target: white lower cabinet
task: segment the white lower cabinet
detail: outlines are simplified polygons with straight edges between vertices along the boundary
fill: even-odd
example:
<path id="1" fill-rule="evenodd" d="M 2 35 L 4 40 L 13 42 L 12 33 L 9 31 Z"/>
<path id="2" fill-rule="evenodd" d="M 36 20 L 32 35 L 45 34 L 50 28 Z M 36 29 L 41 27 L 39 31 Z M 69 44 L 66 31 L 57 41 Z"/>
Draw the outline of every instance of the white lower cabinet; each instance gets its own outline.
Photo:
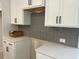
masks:
<path id="1" fill-rule="evenodd" d="M 3 43 L 3 51 L 4 59 L 14 59 L 14 55 L 15 51 L 14 53 L 15 49 L 12 47 L 11 47 L 5 43 Z"/>
<path id="2" fill-rule="evenodd" d="M 55 59 L 51 57 L 50 57 L 46 55 L 44 55 L 40 53 L 36 53 L 36 59 Z"/>
<path id="3" fill-rule="evenodd" d="M 31 40 L 29 39 L 24 39 L 24 40 L 13 42 L 4 40 L 3 43 L 3 55 L 4 59 L 30 59 L 30 55 L 31 47 Z M 16 40 L 17 40 L 17 39 L 16 38 Z"/>

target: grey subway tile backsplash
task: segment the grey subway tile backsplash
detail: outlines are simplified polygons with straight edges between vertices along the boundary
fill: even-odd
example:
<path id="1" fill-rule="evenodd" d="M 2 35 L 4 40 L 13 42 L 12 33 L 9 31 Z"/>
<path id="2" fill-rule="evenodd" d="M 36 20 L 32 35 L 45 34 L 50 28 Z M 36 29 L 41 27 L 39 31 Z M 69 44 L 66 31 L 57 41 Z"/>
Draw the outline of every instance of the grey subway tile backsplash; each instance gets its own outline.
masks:
<path id="1" fill-rule="evenodd" d="M 44 13 L 41 14 L 32 14 L 32 25 L 28 26 L 19 26 L 19 29 L 24 31 L 26 36 L 28 36 L 41 39 L 43 40 L 52 41 L 50 42 L 55 42 L 59 43 L 59 39 L 61 38 L 65 38 L 66 40 L 66 44 L 64 45 L 75 47 L 79 46 L 78 45 L 78 36 L 79 30 L 78 32 L 79 29 L 63 28 L 59 28 L 51 27 L 45 27 L 44 24 L 45 19 L 44 21 L 45 17 Z"/>

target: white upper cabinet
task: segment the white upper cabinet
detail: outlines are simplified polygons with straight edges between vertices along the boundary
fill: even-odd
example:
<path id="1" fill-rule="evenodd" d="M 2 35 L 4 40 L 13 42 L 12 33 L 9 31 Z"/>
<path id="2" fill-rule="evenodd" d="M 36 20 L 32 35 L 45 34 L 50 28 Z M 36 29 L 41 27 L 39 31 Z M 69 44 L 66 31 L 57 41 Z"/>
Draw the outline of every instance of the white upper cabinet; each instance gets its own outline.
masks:
<path id="1" fill-rule="evenodd" d="M 27 0 L 11 0 L 11 24 L 22 25 L 30 25 L 31 23 L 31 13 L 27 11 L 24 11 L 24 7 L 28 6 L 27 5 Z"/>
<path id="2" fill-rule="evenodd" d="M 45 1 L 47 0 L 28 0 L 29 9 L 30 8 L 32 8 L 45 6 Z"/>
<path id="3" fill-rule="evenodd" d="M 59 11 L 59 1 L 61 0 L 46 0 L 46 8 L 45 21 L 45 25 L 48 26 L 54 26 L 58 25 L 58 21 Z"/>
<path id="4" fill-rule="evenodd" d="M 78 0 L 46 0 L 46 8 L 45 21 L 45 26 L 52 27 L 64 27 L 75 28 L 79 28 L 79 6 L 78 2 L 79 2 Z"/>
<path id="5" fill-rule="evenodd" d="M 78 15 L 77 11 L 77 7 L 75 3 L 76 3 L 76 0 L 62 0 L 61 4 L 63 4 L 60 6 L 63 6 L 59 8 L 61 8 L 60 13 L 60 17 L 61 17 L 60 21 L 61 23 L 60 24 L 64 25 L 62 26 L 66 26 L 69 27 L 67 26 L 72 27 L 74 26 L 75 28 L 77 26 L 77 22 L 76 22 Z M 78 8 L 79 8 L 79 7 L 78 6 Z M 76 18 L 76 16 L 77 16 L 77 17 Z"/>

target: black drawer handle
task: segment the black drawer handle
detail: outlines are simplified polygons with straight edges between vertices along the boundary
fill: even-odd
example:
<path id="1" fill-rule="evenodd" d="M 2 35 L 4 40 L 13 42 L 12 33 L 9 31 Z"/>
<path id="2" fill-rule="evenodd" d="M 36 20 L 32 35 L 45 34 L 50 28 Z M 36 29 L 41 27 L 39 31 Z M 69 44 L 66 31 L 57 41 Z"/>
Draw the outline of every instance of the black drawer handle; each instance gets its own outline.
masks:
<path id="1" fill-rule="evenodd" d="M 56 18 L 56 24 L 58 24 L 58 15 Z"/>
<path id="2" fill-rule="evenodd" d="M 59 18 L 59 24 L 61 24 L 61 15 Z"/>
<path id="3" fill-rule="evenodd" d="M 13 19 L 15 20 L 15 23 L 17 23 L 17 18 Z"/>

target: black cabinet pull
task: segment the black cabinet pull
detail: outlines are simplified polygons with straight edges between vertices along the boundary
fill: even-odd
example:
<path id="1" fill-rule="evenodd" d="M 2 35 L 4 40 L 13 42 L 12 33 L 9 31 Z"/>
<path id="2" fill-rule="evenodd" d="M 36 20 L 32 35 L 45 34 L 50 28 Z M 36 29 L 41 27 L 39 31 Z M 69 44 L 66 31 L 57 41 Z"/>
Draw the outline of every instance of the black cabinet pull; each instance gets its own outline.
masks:
<path id="1" fill-rule="evenodd" d="M 56 24 L 58 24 L 58 15 L 56 18 Z"/>
<path id="2" fill-rule="evenodd" d="M 59 24 L 61 24 L 61 15 L 59 18 Z"/>
<path id="3" fill-rule="evenodd" d="M 6 52 L 9 52 L 9 47 L 6 47 Z"/>
<path id="4" fill-rule="evenodd" d="M 13 19 L 15 20 L 15 23 L 17 23 L 17 18 Z"/>

